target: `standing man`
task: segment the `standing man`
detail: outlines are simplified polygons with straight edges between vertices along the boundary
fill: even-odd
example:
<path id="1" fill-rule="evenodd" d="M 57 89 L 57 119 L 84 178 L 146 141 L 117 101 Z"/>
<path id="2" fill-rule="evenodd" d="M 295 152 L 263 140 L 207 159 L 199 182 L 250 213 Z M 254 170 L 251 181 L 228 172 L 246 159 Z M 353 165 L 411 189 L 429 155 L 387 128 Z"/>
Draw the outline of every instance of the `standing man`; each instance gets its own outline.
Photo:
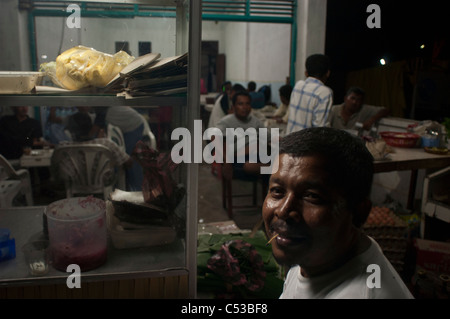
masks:
<path id="1" fill-rule="evenodd" d="M 287 128 L 287 134 L 307 128 L 312 127 L 318 127 L 325 126 L 327 118 L 333 103 L 333 93 L 331 89 L 324 84 L 330 76 L 330 61 L 328 57 L 322 54 L 315 54 L 308 57 L 305 64 L 306 69 L 305 74 L 307 79 L 298 81 L 294 87 L 290 100 Z"/>

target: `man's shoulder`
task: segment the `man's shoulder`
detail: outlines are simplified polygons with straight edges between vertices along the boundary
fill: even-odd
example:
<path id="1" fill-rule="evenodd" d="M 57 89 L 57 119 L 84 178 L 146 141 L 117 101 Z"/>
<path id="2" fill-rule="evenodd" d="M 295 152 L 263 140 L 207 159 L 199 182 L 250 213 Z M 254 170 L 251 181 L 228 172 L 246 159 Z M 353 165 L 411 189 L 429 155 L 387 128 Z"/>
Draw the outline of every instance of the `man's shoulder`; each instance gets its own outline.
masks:
<path id="1" fill-rule="evenodd" d="M 334 104 L 333 106 L 332 104 L 331 111 L 336 111 L 334 112 L 342 110 L 343 106 L 343 104 Z"/>
<path id="2" fill-rule="evenodd" d="M 324 84 L 322 81 L 316 78 L 312 77 L 309 77 L 304 80 L 301 80 L 296 83 L 293 91 L 298 91 L 303 89 L 304 88 L 309 91 L 309 90 L 313 90 L 317 92 L 329 94 L 332 94 L 332 89 Z"/>
<path id="3" fill-rule="evenodd" d="M 225 122 L 227 123 L 232 122 L 236 122 L 238 121 L 234 114 L 229 114 L 225 115 L 225 116 L 221 118 L 220 122 Z"/>

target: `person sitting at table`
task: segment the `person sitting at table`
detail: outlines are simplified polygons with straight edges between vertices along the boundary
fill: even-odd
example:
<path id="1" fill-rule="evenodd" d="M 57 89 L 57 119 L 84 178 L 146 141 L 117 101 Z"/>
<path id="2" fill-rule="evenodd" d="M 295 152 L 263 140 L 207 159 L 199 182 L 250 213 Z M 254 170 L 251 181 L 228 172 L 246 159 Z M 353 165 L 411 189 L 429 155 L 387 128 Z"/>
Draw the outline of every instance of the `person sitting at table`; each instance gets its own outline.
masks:
<path id="1" fill-rule="evenodd" d="M 104 131 L 100 129 L 98 136 L 94 138 L 90 135 L 92 129 L 93 123 L 91 118 L 87 112 L 79 112 L 70 116 L 68 122 L 68 129 L 72 137 L 73 141 L 71 142 L 64 142 L 62 143 L 77 144 L 100 144 L 104 145 L 110 149 L 113 153 L 116 160 L 119 165 L 123 165 L 125 169 L 129 168 L 133 163 L 133 159 L 125 152 L 114 142 L 108 138 L 107 139 Z"/>
<path id="2" fill-rule="evenodd" d="M 91 136 L 98 136 L 98 134 L 101 130 L 106 131 L 108 123 L 113 125 L 119 127 L 123 134 L 126 152 L 129 155 L 131 155 L 138 141 L 142 140 L 144 136 L 144 132 L 145 118 L 134 108 L 127 106 L 123 106 L 121 107 L 98 107 L 96 110 L 96 117 L 95 117 L 91 132 Z M 133 162 L 133 165 L 127 170 L 126 174 L 127 184 L 130 191 L 138 191 L 142 190 L 142 185 L 143 179 L 142 168 L 137 162 Z"/>
<path id="3" fill-rule="evenodd" d="M 265 97 L 264 93 L 259 91 L 257 93 L 256 88 L 256 84 L 254 81 L 250 81 L 247 86 L 247 89 L 250 95 L 252 100 L 251 105 L 252 109 L 262 109 L 265 105 Z"/>
<path id="4" fill-rule="evenodd" d="M 371 130 L 372 126 L 378 122 L 382 118 L 388 116 L 389 112 L 387 108 L 379 106 L 375 106 L 364 104 L 365 91 L 358 87 L 351 87 L 347 92 L 344 98 L 344 103 L 339 105 L 334 105 L 331 109 L 327 122 L 327 126 L 340 129 L 351 130 L 358 129 L 356 125 L 357 123 L 361 123 L 363 129 L 367 131 Z"/>
<path id="5" fill-rule="evenodd" d="M 278 123 L 287 123 L 288 117 L 288 110 L 290 98 L 292 91 L 292 86 L 288 84 L 284 85 L 279 88 L 279 95 L 281 103 L 277 110 L 274 112 L 273 117 Z"/>
<path id="6" fill-rule="evenodd" d="M 42 139 L 43 135 L 41 124 L 38 120 L 31 118 L 28 114 L 29 109 L 28 106 L 18 106 L 13 108 L 14 114 L 12 115 L 5 115 L 0 120 L 0 153 L 7 159 L 19 159 L 23 154 L 24 148 L 37 148 L 50 144 Z"/>
<path id="7" fill-rule="evenodd" d="M 49 113 L 46 125 L 45 132 L 46 137 L 51 143 L 56 145 L 62 141 L 70 141 L 71 137 L 66 134 L 66 129 L 67 123 L 69 116 L 77 112 L 77 107 L 51 107 Z"/>
<path id="8" fill-rule="evenodd" d="M 250 128 L 255 128 L 257 133 L 259 132 L 259 128 L 264 128 L 263 124 L 259 119 L 252 115 L 251 100 L 250 94 L 245 89 L 234 93 L 232 100 L 232 113 L 225 116 L 218 122 L 216 126 L 222 133 L 224 138 L 226 135 L 226 129 L 230 128 L 234 129 L 241 128 L 245 131 Z M 232 164 L 233 176 L 243 179 L 252 178 L 252 175 L 259 175 L 261 166 L 266 165 L 259 162 L 255 163 L 250 161 L 251 157 L 249 143 L 250 141 L 245 141 L 244 145 L 245 149 L 238 149 L 239 141 L 234 144 L 234 159 Z M 239 163 L 238 158 L 239 154 L 245 155 L 245 163 Z M 224 153 L 223 151 L 224 162 L 226 162 L 226 148 L 227 144 L 224 142 Z M 247 137 L 238 135 L 236 139 L 245 138 Z M 270 175 L 266 175 L 267 178 Z"/>
<path id="9" fill-rule="evenodd" d="M 240 91 L 245 91 L 245 87 L 240 84 L 234 84 L 229 91 L 227 87 L 226 90 L 216 101 L 211 112 L 209 120 L 208 127 L 215 127 L 218 122 L 225 116 L 231 112 L 231 99 L 235 92 Z"/>

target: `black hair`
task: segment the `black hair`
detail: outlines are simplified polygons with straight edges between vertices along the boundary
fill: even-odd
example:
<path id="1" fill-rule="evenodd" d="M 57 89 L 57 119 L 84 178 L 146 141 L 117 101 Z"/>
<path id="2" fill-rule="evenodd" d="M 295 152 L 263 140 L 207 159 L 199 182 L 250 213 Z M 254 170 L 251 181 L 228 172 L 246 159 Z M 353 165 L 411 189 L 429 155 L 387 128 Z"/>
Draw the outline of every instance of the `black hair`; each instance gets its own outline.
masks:
<path id="1" fill-rule="evenodd" d="M 327 73 L 330 69 L 330 60 L 328 56 L 321 54 L 313 54 L 307 58 L 305 64 L 306 70 L 309 76 L 315 77 L 317 78 L 321 78 L 327 74 Z"/>
<path id="2" fill-rule="evenodd" d="M 248 84 L 248 89 L 249 91 L 253 91 L 256 90 L 256 83 L 254 81 L 250 81 Z"/>
<path id="3" fill-rule="evenodd" d="M 242 85 L 237 83 L 232 86 L 232 91 L 237 92 L 242 91 L 246 91 L 246 88 Z"/>
<path id="4" fill-rule="evenodd" d="M 235 93 L 232 97 L 232 104 L 235 105 L 238 96 L 246 96 L 250 99 L 250 103 L 252 99 L 251 96 L 248 91 L 244 90 L 238 90 L 240 91 L 236 91 Z"/>
<path id="5" fill-rule="evenodd" d="M 289 100 L 293 89 L 291 85 L 287 84 L 282 86 L 279 88 L 279 95 L 284 97 L 288 99 Z"/>
<path id="6" fill-rule="evenodd" d="M 83 112 L 77 112 L 69 117 L 68 121 L 68 125 L 67 127 L 73 137 L 75 141 L 85 141 L 91 139 L 89 135 L 91 129 L 93 125 L 91 117 L 87 113 Z"/>
<path id="7" fill-rule="evenodd" d="M 225 89 L 227 85 L 231 85 L 232 83 L 229 81 L 225 81 L 222 85 L 222 92 L 225 92 Z"/>
<path id="8" fill-rule="evenodd" d="M 314 128 L 309 128 L 294 132 L 284 137 L 280 142 L 279 154 L 287 154 L 294 157 L 301 157 L 310 155 L 315 156 L 319 156 L 327 160 L 327 168 L 330 172 L 337 188 L 343 190 L 348 209 L 354 210 L 358 204 L 369 198 L 373 179 L 373 157 L 361 139 L 350 134 L 343 130 L 327 127 L 316 127 Z M 357 227 L 360 227 L 365 220 L 358 220 L 356 216 L 354 222 Z"/>
<path id="9" fill-rule="evenodd" d="M 365 92 L 362 88 L 354 86 L 352 87 L 350 87 L 347 91 L 346 96 L 351 95 L 349 94 L 355 93 L 356 95 L 364 97 L 365 96 Z"/>

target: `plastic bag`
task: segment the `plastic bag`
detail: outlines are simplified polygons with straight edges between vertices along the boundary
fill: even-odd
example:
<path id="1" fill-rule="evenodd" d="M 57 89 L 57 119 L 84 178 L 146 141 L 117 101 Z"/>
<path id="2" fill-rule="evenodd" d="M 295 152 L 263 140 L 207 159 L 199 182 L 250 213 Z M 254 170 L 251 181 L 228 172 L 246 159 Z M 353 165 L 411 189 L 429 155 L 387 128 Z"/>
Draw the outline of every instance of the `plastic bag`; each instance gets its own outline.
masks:
<path id="1" fill-rule="evenodd" d="M 126 66 L 134 60 L 134 57 L 129 55 L 125 51 L 120 51 L 113 55 L 105 53 L 80 45 L 67 50 L 58 56 L 55 62 L 46 63 L 41 65 L 41 70 L 47 73 L 55 84 L 63 88 L 71 90 L 75 90 L 90 86 L 99 87 L 104 87 Z"/>
<path id="2" fill-rule="evenodd" d="M 375 139 L 377 140 L 370 141 L 366 141 L 366 147 L 372 155 L 375 161 L 376 160 L 382 160 L 386 158 L 389 152 L 389 148 L 387 146 L 385 141 L 381 139 Z"/>

